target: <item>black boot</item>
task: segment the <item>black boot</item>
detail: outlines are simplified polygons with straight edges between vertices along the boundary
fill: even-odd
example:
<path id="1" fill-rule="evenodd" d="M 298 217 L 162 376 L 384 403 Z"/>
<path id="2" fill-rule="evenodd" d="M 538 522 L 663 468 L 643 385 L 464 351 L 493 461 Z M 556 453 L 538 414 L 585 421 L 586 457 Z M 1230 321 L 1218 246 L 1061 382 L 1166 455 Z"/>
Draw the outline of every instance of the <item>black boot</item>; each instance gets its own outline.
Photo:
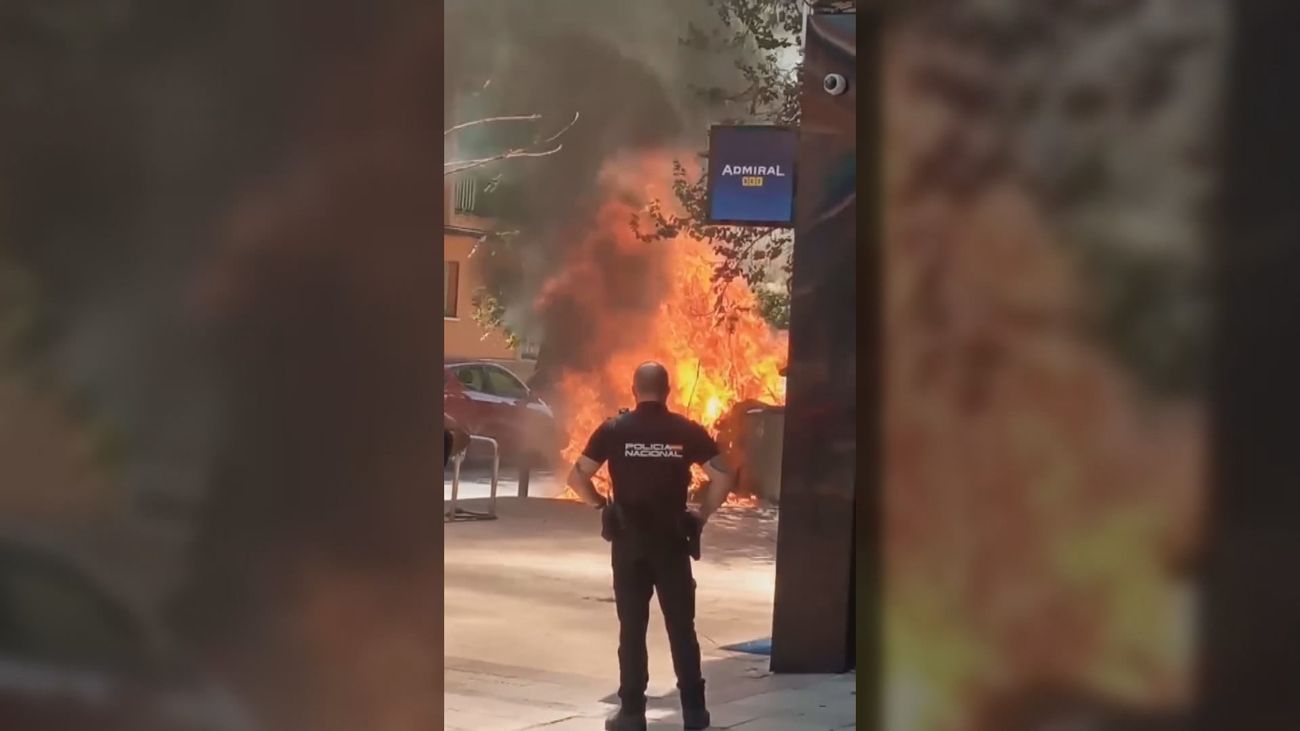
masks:
<path id="1" fill-rule="evenodd" d="M 683 708 L 683 712 L 684 728 L 691 731 L 696 731 L 710 728 L 711 724 L 710 713 L 704 706 L 692 708 Z"/>
<path id="2" fill-rule="evenodd" d="M 709 728 L 711 724 L 711 718 L 706 706 L 703 682 L 699 686 L 681 690 L 681 697 L 684 728 L 690 731 L 696 731 Z"/>
<path id="3" fill-rule="evenodd" d="M 644 708 L 638 711 L 625 707 L 621 707 L 607 718 L 605 724 L 606 731 L 647 731 L 647 722 Z"/>

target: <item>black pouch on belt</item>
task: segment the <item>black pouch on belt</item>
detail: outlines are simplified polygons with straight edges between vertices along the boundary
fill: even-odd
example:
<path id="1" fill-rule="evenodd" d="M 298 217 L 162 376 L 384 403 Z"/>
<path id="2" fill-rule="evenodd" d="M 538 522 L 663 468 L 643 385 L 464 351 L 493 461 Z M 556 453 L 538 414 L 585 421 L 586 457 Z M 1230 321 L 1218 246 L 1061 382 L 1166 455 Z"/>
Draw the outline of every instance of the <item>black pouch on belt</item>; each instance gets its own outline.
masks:
<path id="1" fill-rule="evenodd" d="M 609 502 L 601 510 L 601 537 L 608 542 L 612 542 L 621 532 L 619 517 L 617 513 L 618 509 L 613 502 Z"/>
<path id="2" fill-rule="evenodd" d="M 698 561 L 701 557 L 701 537 L 703 525 L 692 512 L 683 512 L 682 525 L 687 543 L 688 552 L 692 559 Z"/>

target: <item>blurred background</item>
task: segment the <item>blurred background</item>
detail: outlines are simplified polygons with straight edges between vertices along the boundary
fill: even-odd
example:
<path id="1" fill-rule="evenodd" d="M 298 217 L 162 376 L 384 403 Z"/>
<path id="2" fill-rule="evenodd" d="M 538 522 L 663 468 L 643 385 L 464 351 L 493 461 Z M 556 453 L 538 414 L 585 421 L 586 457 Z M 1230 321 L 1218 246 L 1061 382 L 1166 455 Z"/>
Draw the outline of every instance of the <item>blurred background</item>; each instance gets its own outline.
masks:
<path id="1" fill-rule="evenodd" d="M 887 19 L 883 43 L 885 369 L 883 706 L 889 729 L 1273 729 L 1300 725 L 1294 690 L 1300 658 L 1295 622 L 1297 543 L 1296 461 L 1289 440 L 1297 349 L 1277 328 L 1294 308 L 1296 146 L 1295 55 L 1286 30 L 1298 20 L 1295 6 L 1270 2 L 1065 1 L 1044 3 L 955 1 L 901 5 Z"/>
<path id="2" fill-rule="evenodd" d="M 945 2 L 900 10 L 884 39 L 884 384 L 885 702 L 890 729 L 1035 729 L 1088 720 L 1088 728 L 1114 728 L 1116 714 L 1159 717 L 1188 708 L 1195 682 L 1196 588 L 1188 563 L 1200 540 L 1208 450 L 1209 257 L 1218 187 L 1229 25 L 1225 2 Z"/>
<path id="3" fill-rule="evenodd" d="M 0 725 L 7 729 L 203 729 L 256 727 L 282 729 L 437 728 L 441 705 L 440 551 L 437 431 L 438 314 L 426 306 L 437 286 L 433 207 L 438 199 L 440 17 L 426 2 L 181 1 L 39 2 L 0 2 L 0 473 L 0 663 L 15 674 L 0 683 Z"/>

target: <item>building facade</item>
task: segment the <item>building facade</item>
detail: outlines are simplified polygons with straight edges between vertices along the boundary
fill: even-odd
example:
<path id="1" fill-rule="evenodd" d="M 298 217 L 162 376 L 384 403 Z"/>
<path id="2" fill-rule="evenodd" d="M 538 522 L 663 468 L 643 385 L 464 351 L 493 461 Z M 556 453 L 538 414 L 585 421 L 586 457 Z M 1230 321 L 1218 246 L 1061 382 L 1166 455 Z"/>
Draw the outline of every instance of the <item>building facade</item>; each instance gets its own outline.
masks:
<path id="1" fill-rule="evenodd" d="M 447 177 L 444 187 L 444 228 L 443 235 L 444 261 L 443 284 L 444 359 L 479 359 L 501 361 L 519 376 L 526 378 L 532 370 L 528 352 L 512 347 L 503 333 L 498 330 L 481 326 L 474 318 L 474 295 L 485 283 L 480 246 L 495 228 L 495 221 L 480 214 L 477 204 L 479 179 L 471 174 Z"/>

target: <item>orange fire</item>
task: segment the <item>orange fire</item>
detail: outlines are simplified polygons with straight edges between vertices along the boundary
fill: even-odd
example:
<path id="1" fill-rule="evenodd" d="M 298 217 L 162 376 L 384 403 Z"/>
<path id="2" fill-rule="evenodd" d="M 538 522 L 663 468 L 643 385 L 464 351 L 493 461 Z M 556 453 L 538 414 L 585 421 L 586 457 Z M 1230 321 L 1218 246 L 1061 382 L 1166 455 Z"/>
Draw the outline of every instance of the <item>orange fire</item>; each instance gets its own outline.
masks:
<path id="1" fill-rule="evenodd" d="M 637 364 L 653 359 L 666 365 L 674 381 L 669 406 L 717 433 L 718 422 L 737 403 L 748 400 L 784 405 L 784 379 L 780 372 L 788 351 L 786 335 L 771 328 L 760 313 L 756 296 L 742 279 L 723 286 L 712 281 L 719 258 L 708 243 L 683 233 L 667 240 L 646 241 L 638 238 L 630 222 L 642 215 L 646 204 L 654 198 L 665 204 L 672 199 L 666 186 L 646 185 L 644 180 L 670 180 L 654 158 L 646 158 L 632 165 L 620 164 L 619 169 L 636 171 L 640 180 L 624 181 L 595 216 L 596 226 L 572 252 L 564 269 L 545 286 L 538 305 L 542 307 L 561 291 L 572 297 L 574 287 L 627 286 L 626 280 L 605 284 L 610 278 L 594 271 L 610 247 L 643 258 L 648 264 L 637 276 L 651 279 L 649 289 L 658 293 L 659 305 L 603 318 L 601 331 L 592 337 L 621 337 L 622 345 L 597 368 L 563 374 L 558 390 L 570 441 L 562 454 L 568 462 L 576 458 L 598 425 L 631 404 L 630 381 Z M 754 499 L 733 494 L 729 503 L 751 505 Z M 607 478 L 603 468 L 596 481 L 599 489 L 607 492 Z M 705 479 L 701 470 L 695 469 L 695 487 Z"/>

